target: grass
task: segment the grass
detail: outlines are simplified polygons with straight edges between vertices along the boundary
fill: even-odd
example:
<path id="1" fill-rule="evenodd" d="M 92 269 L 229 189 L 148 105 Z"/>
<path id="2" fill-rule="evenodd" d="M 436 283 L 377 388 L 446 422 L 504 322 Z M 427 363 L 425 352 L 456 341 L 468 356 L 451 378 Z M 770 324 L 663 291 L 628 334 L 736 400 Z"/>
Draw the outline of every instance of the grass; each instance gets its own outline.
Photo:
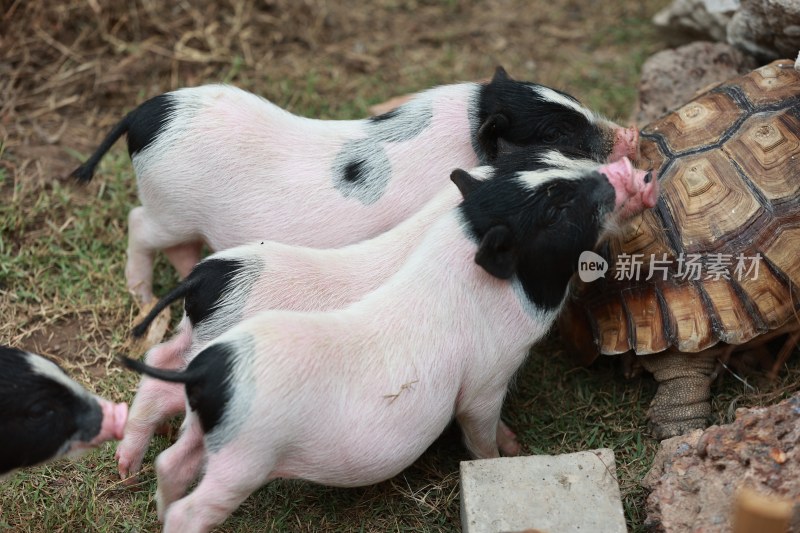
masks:
<path id="1" fill-rule="evenodd" d="M 125 149 L 118 145 L 103 161 L 96 179 L 86 187 L 45 177 L 36 164 L 74 166 L 103 133 L 95 125 L 112 123 L 126 110 L 166 87 L 222 80 L 260 93 L 300 115 L 342 119 L 364 116 L 369 104 L 436 84 L 487 77 L 499 63 L 513 75 L 568 90 L 599 111 L 624 123 L 632 108 L 640 64 L 661 45 L 648 19 L 666 1 L 609 3 L 601 14 L 567 1 L 520 2 L 515 8 L 490 0 L 475 7 L 468 3 L 422 1 L 411 3 L 376 1 L 376 15 L 353 9 L 339 13 L 324 5 L 334 25 L 316 42 L 301 29 L 288 28 L 293 16 L 305 24 L 311 16 L 302 2 L 277 23 L 283 36 L 250 25 L 237 35 L 249 48 L 235 49 L 224 62 L 197 65 L 146 57 L 138 43 L 114 46 L 97 57 L 88 49 L 79 51 L 113 73 L 117 64 L 126 64 L 125 84 L 117 98 L 107 89 L 89 96 L 112 104 L 91 117 L 96 130 L 79 129 L 91 109 L 73 109 L 69 119 L 72 135 L 55 144 L 49 156 L 26 155 L 27 142 L 38 148 L 25 121 L 6 135 L 0 122 L 0 340 L 54 357 L 82 384 L 113 401 L 131 401 L 138 379 L 113 362 L 116 355 L 132 353 L 127 333 L 137 310 L 123 288 L 127 213 L 137 202 L 134 177 Z M 648 437 L 644 424 L 646 409 L 655 389 L 650 377 L 625 382 L 614 358 L 601 358 L 590 368 L 573 368 L 563 355 L 557 338 L 540 343 L 519 373 L 505 406 L 504 417 L 518 433 L 526 453 L 557 454 L 604 446 L 614 449 L 628 524 L 633 531 L 642 531 L 645 494 L 639 483 L 651 464 L 658 443 Z M 341 490 L 297 481 L 276 481 L 256 492 L 219 530 L 224 531 L 388 531 L 447 532 L 459 529 L 458 463 L 468 458 L 457 431 L 451 428 L 407 471 L 377 486 Z M 139 485 L 129 489 L 118 482 L 111 444 L 81 458 L 29 469 L 0 484 L 0 531 L 158 531 L 153 505 L 155 456 L 170 444 L 166 437 L 156 437 L 147 456 Z M 795 361 L 779 382 L 755 393 L 728 375 L 714 399 L 715 421 L 730 421 L 734 406 L 772 402 L 796 389 L 800 369 Z M 161 295 L 177 282 L 174 272 L 161 257 L 155 267 L 154 291 Z M 125 26 L 123 16 L 134 16 L 145 27 L 145 11 L 121 14 L 119 25 L 107 24 L 106 31 Z M 67 73 L 76 66 L 69 56 L 48 59 Z M 82 92 L 115 80 L 79 80 Z M 282 14 L 268 10 L 250 18 L 262 24 Z M 47 65 L 29 65 L 31 76 L 52 73 Z M 203 27 L 209 41 L 226 22 Z M 202 13 L 175 19 L 185 25 L 201 19 Z M 93 70 L 74 70 L 76 78 Z M 87 9 L 77 2 L 68 9 Z M 62 42 L 80 42 L 74 35 Z"/>

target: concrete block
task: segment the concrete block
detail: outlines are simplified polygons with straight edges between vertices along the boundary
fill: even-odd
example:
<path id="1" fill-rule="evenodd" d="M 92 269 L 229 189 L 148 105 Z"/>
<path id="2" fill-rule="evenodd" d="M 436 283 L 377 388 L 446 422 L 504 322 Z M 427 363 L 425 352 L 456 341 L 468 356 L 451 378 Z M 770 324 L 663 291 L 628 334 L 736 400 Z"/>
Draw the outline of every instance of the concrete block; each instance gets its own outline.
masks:
<path id="1" fill-rule="evenodd" d="M 616 475 L 614 455 L 610 448 L 552 456 L 524 456 L 461 462 L 460 468 L 462 529 L 464 533 L 495 533 L 533 530 L 544 533 L 625 533 L 627 529 Z"/>

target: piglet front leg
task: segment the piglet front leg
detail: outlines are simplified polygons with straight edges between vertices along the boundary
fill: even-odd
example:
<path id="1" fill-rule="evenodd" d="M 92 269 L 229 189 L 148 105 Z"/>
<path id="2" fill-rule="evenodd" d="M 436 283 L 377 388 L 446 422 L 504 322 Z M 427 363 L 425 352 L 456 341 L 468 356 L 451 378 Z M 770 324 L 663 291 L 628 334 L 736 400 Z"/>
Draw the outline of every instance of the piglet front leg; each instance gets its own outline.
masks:
<path id="1" fill-rule="evenodd" d="M 497 424 L 496 439 L 499 450 L 504 456 L 518 456 L 522 450 L 516 435 L 501 419 Z"/>
<path id="2" fill-rule="evenodd" d="M 499 457 L 501 451 L 506 455 L 518 455 L 520 448 L 515 435 L 500 419 L 502 403 L 505 396 L 505 389 L 502 389 L 490 397 L 476 397 L 464 402 L 458 407 L 456 418 L 463 431 L 467 448 L 476 458 L 492 458 Z"/>

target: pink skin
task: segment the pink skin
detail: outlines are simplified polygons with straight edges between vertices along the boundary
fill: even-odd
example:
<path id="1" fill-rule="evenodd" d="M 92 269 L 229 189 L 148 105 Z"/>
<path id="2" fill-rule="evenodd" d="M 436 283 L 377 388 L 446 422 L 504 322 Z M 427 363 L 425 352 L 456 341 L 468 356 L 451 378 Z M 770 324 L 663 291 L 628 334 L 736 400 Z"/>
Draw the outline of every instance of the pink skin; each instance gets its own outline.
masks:
<path id="1" fill-rule="evenodd" d="M 634 159 L 638 156 L 639 138 L 639 130 L 634 126 L 627 128 L 623 128 L 619 127 L 615 128 L 614 146 L 610 155 L 607 161 L 616 161 L 624 157 Z"/>
<path id="2" fill-rule="evenodd" d="M 627 156 L 622 159 L 600 167 L 599 171 L 606 175 L 615 190 L 616 196 L 615 208 L 618 212 L 621 219 L 626 219 L 648 208 L 652 208 L 657 204 L 659 189 L 657 178 L 652 177 L 649 182 L 644 181 L 648 172 L 634 168 Z"/>

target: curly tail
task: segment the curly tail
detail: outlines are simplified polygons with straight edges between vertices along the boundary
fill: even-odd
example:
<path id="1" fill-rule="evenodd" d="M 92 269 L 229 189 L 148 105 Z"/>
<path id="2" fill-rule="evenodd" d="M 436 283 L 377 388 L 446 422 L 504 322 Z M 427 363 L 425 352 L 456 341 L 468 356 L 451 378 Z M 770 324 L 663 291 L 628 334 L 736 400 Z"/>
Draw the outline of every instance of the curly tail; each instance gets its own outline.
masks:
<path id="1" fill-rule="evenodd" d="M 82 183 L 88 183 L 93 177 L 96 166 L 116 141 L 124 134 L 128 132 L 131 122 L 131 114 L 129 113 L 112 129 L 89 159 L 72 172 L 69 177 L 73 178 Z"/>
<path id="2" fill-rule="evenodd" d="M 179 383 L 189 383 L 195 376 L 190 370 L 180 371 L 161 369 L 150 366 L 140 361 L 129 358 L 125 356 L 120 356 L 118 360 L 127 368 L 160 380 Z"/>
<path id="3" fill-rule="evenodd" d="M 184 297 L 196 287 L 197 283 L 197 279 L 190 276 L 181 283 L 166 295 L 159 300 L 141 322 L 132 328 L 132 334 L 135 338 L 139 338 L 143 336 L 153 321 L 161 312 L 175 301 Z"/>

